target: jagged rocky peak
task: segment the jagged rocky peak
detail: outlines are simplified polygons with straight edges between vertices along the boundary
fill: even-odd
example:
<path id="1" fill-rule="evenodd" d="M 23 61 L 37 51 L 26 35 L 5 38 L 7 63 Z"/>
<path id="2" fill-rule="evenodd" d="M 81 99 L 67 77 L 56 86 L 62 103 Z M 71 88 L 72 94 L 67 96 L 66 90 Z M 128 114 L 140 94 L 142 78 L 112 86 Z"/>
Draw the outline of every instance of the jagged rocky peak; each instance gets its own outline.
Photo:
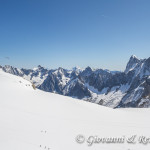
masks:
<path id="1" fill-rule="evenodd" d="M 127 73 L 135 68 L 137 64 L 142 60 L 140 59 L 139 59 L 134 55 L 133 54 L 130 58 L 128 63 L 127 64 L 125 71 L 125 73 Z"/>
<path id="2" fill-rule="evenodd" d="M 40 65 L 38 65 L 39 70 L 40 68 L 44 68 Z"/>
<path id="3" fill-rule="evenodd" d="M 22 76 L 23 74 L 21 70 L 16 68 L 9 65 L 4 65 L 6 66 L 2 67 L 3 71 L 5 71 L 5 72 L 13 74 L 18 76 Z"/>
<path id="4" fill-rule="evenodd" d="M 40 65 L 37 66 L 37 67 L 32 70 L 31 69 L 31 73 L 33 73 L 32 77 L 33 76 L 38 76 L 38 75 L 42 77 L 43 76 L 47 74 L 49 70 L 45 68 Z"/>
<path id="5" fill-rule="evenodd" d="M 12 66 L 10 65 L 6 65 L 2 68 L 12 68 Z"/>
<path id="6" fill-rule="evenodd" d="M 64 72 L 64 69 L 61 67 L 59 67 L 58 70 L 60 72 Z"/>
<path id="7" fill-rule="evenodd" d="M 38 65 L 37 68 L 39 70 L 43 70 L 45 68 L 40 65 Z"/>
<path id="8" fill-rule="evenodd" d="M 83 70 L 79 67 L 73 67 L 71 71 L 71 76 L 73 77 L 77 77 L 82 71 Z"/>
<path id="9" fill-rule="evenodd" d="M 132 59 L 138 59 L 139 60 L 136 55 L 133 55 L 129 58 Z"/>
<path id="10" fill-rule="evenodd" d="M 144 61 L 143 69 L 142 72 L 143 70 L 142 75 L 149 76 L 150 74 L 150 57 Z"/>
<path id="11" fill-rule="evenodd" d="M 88 67 L 85 68 L 85 71 L 87 71 L 91 72 L 92 70 L 92 68 L 88 66 Z"/>
<path id="12" fill-rule="evenodd" d="M 61 67 L 59 67 L 59 68 L 52 71 L 52 75 L 53 73 L 56 77 L 57 76 L 62 79 L 63 78 L 70 76 L 68 75 L 70 74 L 68 70 Z"/>
<path id="13" fill-rule="evenodd" d="M 141 59 L 137 58 L 138 57 L 134 55 L 133 54 L 130 58 L 128 63 L 136 63 L 140 62 Z"/>
<path id="14" fill-rule="evenodd" d="M 40 65 L 36 66 L 38 67 L 33 68 L 33 71 L 41 70 L 45 68 Z"/>
<path id="15" fill-rule="evenodd" d="M 64 75 L 66 73 L 65 69 L 61 68 L 63 67 L 58 67 L 60 68 L 56 69 L 55 74 L 62 75 Z"/>
<path id="16" fill-rule="evenodd" d="M 73 66 L 72 71 L 77 72 L 78 72 L 78 73 L 82 71 L 82 69 L 80 67 L 76 66 L 77 67 L 74 67 Z"/>
<path id="17" fill-rule="evenodd" d="M 85 70 L 83 70 L 82 75 L 86 76 L 91 74 L 93 72 L 92 68 L 88 66 L 88 67 L 85 68 Z"/>
<path id="18" fill-rule="evenodd" d="M 9 65 L 5 65 L 3 68 L 4 71 L 10 73 L 12 73 L 15 68 Z"/>
<path id="19" fill-rule="evenodd" d="M 150 67 L 150 56 L 147 60 L 146 58 L 145 64 L 149 67 Z"/>
<path id="20" fill-rule="evenodd" d="M 105 69 L 106 70 L 101 69 L 97 69 L 93 72 L 95 73 L 104 75 L 102 74 L 110 74 L 111 72 L 109 70 Z"/>

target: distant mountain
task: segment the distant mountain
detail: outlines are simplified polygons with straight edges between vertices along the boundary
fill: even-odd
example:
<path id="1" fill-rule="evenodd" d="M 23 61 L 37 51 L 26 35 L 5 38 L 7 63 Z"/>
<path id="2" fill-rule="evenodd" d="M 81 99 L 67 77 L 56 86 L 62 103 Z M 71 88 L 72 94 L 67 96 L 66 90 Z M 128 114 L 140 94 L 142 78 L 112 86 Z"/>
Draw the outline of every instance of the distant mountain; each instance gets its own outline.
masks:
<path id="1" fill-rule="evenodd" d="M 50 70 L 40 66 L 40 64 L 37 68 L 31 69 L 21 69 L 15 68 L 11 66 L 7 66 L 1 67 L 5 72 L 20 76 L 35 84 L 36 87 L 44 91 L 56 93 L 88 101 L 102 105 L 114 108 L 123 107 L 150 107 L 150 58 L 146 59 L 138 59 L 135 55 L 131 56 L 124 72 L 104 70 L 102 69 L 93 69 L 89 67 L 82 69 L 76 67 L 71 70 L 63 69 L 64 68 L 52 69 Z"/>

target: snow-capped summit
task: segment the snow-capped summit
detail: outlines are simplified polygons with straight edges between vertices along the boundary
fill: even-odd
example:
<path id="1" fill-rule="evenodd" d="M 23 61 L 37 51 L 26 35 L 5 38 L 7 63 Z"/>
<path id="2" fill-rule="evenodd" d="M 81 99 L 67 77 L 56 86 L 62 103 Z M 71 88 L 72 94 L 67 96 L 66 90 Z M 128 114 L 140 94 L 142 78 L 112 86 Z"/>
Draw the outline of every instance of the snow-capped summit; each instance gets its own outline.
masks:
<path id="1" fill-rule="evenodd" d="M 77 66 L 75 67 L 74 68 L 73 66 L 72 71 L 74 71 L 79 73 L 84 70 Z"/>
<path id="2" fill-rule="evenodd" d="M 135 55 L 131 55 L 131 58 L 135 59 L 133 58 L 137 59 L 139 58 Z"/>
<path id="3" fill-rule="evenodd" d="M 139 59 L 134 55 L 133 54 L 130 58 L 128 63 L 127 64 L 125 71 L 125 73 L 129 73 L 127 72 L 132 71 L 141 60 Z"/>
<path id="4" fill-rule="evenodd" d="M 4 65 L 6 66 L 2 67 L 3 71 L 7 72 L 8 73 L 13 74 L 18 76 L 22 76 L 23 74 L 21 70 L 17 68 L 13 67 L 9 65 Z"/>
<path id="5" fill-rule="evenodd" d="M 89 67 L 87 67 L 82 71 L 82 75 L 87 76 L 93 72 L 92 68 L 88 66 Z"/>
<path id="6" fill-rule="evenodd" d="M 39 70 L 41 70 L 45 68 L 40 65 L 36 66 L 38 67 L 33 68 L 34 71 Z"/>

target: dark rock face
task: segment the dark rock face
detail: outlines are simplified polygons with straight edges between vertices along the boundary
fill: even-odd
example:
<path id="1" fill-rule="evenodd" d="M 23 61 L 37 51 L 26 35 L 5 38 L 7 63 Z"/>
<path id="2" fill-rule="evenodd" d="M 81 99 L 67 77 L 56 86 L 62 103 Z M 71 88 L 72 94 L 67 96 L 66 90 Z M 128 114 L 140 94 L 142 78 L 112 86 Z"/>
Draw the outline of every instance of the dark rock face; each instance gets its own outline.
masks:
<path id="1" fill-rule="evenodd" d="M 79 99 L 81 99 L 85 97 L 91 97 L 91 93 L 90 92 L 87 88 L 88 87 L 83 86 L 85 85 L 81 83 L 82 82 L 77 81 L 74 86 L 70 88 L 68 94 L 67 92 L 66 96 L 77 97 Z"/>
<path id="2" fill-rule="evenodd" d="M 131 72 L 132 74 L 132 80 L 130 80 L 130 87 L 127 93 L 122 99 L 117 107 L 143 107 L 147 104 L 150 104 L 150 80 L 149 82 L 150 78 L 150 58 L 142 60 L 140 60 L 136 61 L 136 64 L 135 68 L 132 69 L 134 70 L 130 70 L 127 74 L 128 76 Z"/>
<path id="3" fill-rule="evenodd" d="M 51 92 L 55 93 L 62 94 L 62 89 L 63 87 L 59 85 L 59 81 L 57 77 L 55 75 L 51 74 L 50 74 L 39 87 L 39 89 L 40 89 L 47 92 Z"/>
<path id="4" fill-rule="evenodd" d="M 11 74 L 19 76 L 23 76 L 23 73 L 18 69 L 8 65 L 4 65 L 6 66 L 2 67 L 3 71 L 4 71 Z"/>
<path id="5" fill-rule="evenodd" d="M 146 59 L 139 59 L 135 56 L 131 56 L 124 72 L 112 72 L 108 70 L 104 70 L 100 69 L 94 70 L 88 66 L 86 69 L 82 70 L 76 67 L 72 70 L 67 70 L 60 67 L 60 68 L 52 70 L 46 69 L 40 65 L 35 69 L 19 69 L 9 66 L 2 67 L 3 71 L 19 76 L 23 77 L 32 82 L 35 83 L 36 87 L 42 90 L 47 92 L 51 92 L 86 100 L 102 105 L 118 108 L 119 107 L 150 107 L 150 58 Z"/>
<path id="6" fill-rule="evenodd" d="M 33 70 L 29 69 L 21 69 L 21 70 L 24 74 L 28 76 L 29 74 L 33 73 Z"/>
<path id="7" fill-rule="evenodd" d="M 132 55 L 130 58 L 129 62 L 127 64 L 125 71 L 125 73 L 128 73 L 130 70 L 131 69 L 135 67 L 136 67 L 136 66 L 140 61 L 136 56 Z"/>
<path id="8" fill-rule="evenodd" d="M 108 79 L 105 85 L 105 87 L 113 88 L 111 87 L 116 86 L 120 86 L 122 84 L 126 84 L 128 80 L 127 75 L 124 73 L 118 73 L 114 75 L 110 78 L 109 77 L 109 81 Z"/>

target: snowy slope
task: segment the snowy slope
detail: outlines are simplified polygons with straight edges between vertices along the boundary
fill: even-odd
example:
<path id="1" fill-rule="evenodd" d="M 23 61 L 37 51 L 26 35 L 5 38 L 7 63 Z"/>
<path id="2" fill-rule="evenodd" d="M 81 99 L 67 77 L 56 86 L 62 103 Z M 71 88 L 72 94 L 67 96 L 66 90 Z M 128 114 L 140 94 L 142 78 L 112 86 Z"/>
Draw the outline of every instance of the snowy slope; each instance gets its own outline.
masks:
<path id="1" fill-rule="evenodd" d="M 137 144 L 127 144 L 126 142 L 123 144 L 94 144 L 89 147 L 86 142 L 82 144 L 76 143 L 75 138 L 78 134 L 83 134 L 87 139 L 89 136 L 110 137 L 119 137 L 123 136 L 127 137 L 135 134 L 138 136 L 142 135 L 150 137 L 150 120 L 149 122 L 150 109 L 113 109 L 104 107 L 94 104 L 55 94 L 49 93 L 44 92 L 37 89 L 35 91 L 32 87 L 31 83 L 23 79 L 23 78 L 6 73 L 0 70 L 0 150 L 69 150 L 90 150 L 88 149 L 97 150 L 129 150 L 127 149 L 136 150 L 150 150 L 150 144 L 146 145 L 135 143 Z"/>

